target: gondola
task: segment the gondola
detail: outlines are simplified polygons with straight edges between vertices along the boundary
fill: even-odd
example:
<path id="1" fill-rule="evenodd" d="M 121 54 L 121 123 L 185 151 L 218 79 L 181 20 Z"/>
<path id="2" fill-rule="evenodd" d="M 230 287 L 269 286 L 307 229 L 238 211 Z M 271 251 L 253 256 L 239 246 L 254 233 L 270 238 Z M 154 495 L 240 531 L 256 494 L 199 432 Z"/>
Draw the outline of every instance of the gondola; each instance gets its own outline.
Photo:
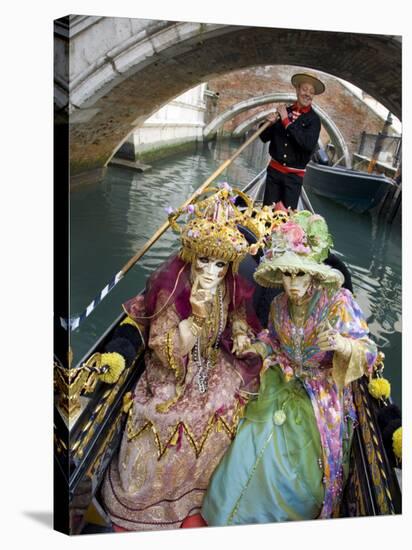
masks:
<path id="1" fill-rule="evenodd" d="M 314 193 L 334 201 L 357 213 L 363 213 L 379 206 L 394 186 L 396 185 L 391 179 L 382 174 L 372 174 L 340 166 L 330 166 L 324 165 L 310 160 L 306 168 L 306 173 L 304 179 L 304 187 Z"/>
<path id="2" fill-rule="evenodd" d="M 144 345 L 141 341 L 132 364 L 123 371 L 117 383 L 110 385 L 99 380 L 99 370 L 98 357 L 112 337 L 113 332 L 125 317 L 123 312 L 78 363 L 70 368 L 65 367 L 59 358 L 55 357 L 54 370 L 55 404 L 54 410 L 55 528 L 69 534 L 93 533 L 111 531 L 110 522 L 100 502 L 99 489 L 106 469 L 118 447 L 125 425 L 124 398 L 133 389 L 144 370 Z M 368 378 L 364 377 L 353 383 L 354 398 L 359 420 L 353 441 L 350 474 L 345 490 L 340 513 L 340 517 L 356 517 L 395 514 L 401 514 L 401 491 L 395 470 L 386 453 L 378 421 L 378 414 L 384 404 L 372 398 L 368 391 Z M 258 287 L 255 294 L 255 309 L 262 323 L 266 323 L 269 303 L 277 290 Z M 257 202 L 261 199 L 265 169 L 242 190 Z M 240 266 L 240 273 L 250 281 L 257 264 L 253 257 L 247 257 Z M 304 191 L 299 208 L 313 210 Z"/>

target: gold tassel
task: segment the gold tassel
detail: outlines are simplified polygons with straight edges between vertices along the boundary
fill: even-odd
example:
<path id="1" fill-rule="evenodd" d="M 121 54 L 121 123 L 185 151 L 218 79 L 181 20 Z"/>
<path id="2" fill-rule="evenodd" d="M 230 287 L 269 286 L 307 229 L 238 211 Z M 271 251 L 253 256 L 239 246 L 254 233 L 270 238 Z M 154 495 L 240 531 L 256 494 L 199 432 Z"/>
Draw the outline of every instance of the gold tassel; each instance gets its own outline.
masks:
<path id="1" fill-rule="evenodd" d="M 127 414 L 129 411 L 133 403 L 132 394 L 132 392 L 128 392 L 124 394 L 123 399 L 122 407 L 122 411 Z"/>

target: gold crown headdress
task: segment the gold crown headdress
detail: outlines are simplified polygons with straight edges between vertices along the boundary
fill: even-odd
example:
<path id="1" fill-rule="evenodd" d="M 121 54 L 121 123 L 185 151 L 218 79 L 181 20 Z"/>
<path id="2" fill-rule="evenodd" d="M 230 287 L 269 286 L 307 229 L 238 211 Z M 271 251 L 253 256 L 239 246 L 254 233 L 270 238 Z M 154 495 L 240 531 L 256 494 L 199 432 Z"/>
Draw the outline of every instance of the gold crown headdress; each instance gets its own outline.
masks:
<path id="1" fill-rule="evenodd" d="M 277 205 L 266 205 L 259 207 L 254 207 L 251 211 L 249 215 L 245 218 L 244 225 L 255 235 L 258 240 L 262 239 L 268 236 L 280 225 L 288 221 L 289 219 L 289 212 L 285 209 L 277 209 Z"/>
<path id="2" fill-rule="evenodd" d="M 237 272 L 240 263 L 248 253 L 255 254 L 260 244 L 249 245 L 245 237 L 238 229 L 238 225 L 247 227 L 247 221 L 253 210 L 253 204 L 251 199 L 241 191 L 231 188 L 228 184 L 223 184 L 222 188 L 206 188 L 202 194 L 213 193 L 212 195 L 202 200 L 195 199 L 187 206 L 169 214 L 169 221 L 173 229 L 181 234 L 182 245 L 180 256 L 185 262 L 193 262 L 198 256 L 207 256 L 232 262 L 232 271 Z M 193 216 L 183 227 L 177 223 L 177 219 L 185 213 Z M 246 211 L 241 211 L 235 204 L 235 199 L 238 194 L 246 204 Z"/>

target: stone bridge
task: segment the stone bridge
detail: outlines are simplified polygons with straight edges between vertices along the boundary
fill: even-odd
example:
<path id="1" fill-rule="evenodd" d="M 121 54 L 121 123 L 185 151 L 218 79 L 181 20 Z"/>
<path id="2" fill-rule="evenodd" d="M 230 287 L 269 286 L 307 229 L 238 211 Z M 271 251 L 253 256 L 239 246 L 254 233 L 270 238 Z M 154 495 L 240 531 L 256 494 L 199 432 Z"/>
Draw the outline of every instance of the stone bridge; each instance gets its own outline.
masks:
<path id="1" fill-rule="evenodd" d="M 231 71 L 263 65 L 295 65 L 325 72 L 351 82 L 385 105 L 392 113 L 401 119 L 401 38 L 396 36 L 255 27 L 103 17 L 69 16 L 55 22 L 55 96 L 56 122 L 65 122 L 69 116 L 70 164 L 71 183 L 98 179 L 114 153 L 132 131 L 159 108 L 189 88 Z"/>

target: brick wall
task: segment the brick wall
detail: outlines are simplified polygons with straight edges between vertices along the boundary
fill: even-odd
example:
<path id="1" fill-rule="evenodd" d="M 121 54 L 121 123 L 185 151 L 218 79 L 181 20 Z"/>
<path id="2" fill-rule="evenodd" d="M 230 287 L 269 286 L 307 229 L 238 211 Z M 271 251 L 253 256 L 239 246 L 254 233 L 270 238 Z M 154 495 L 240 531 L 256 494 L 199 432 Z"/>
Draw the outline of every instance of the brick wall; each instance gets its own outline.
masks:
<path id="1" fill-rule="evenodd" d="M 209 102 L 208 122 L 214 117 L 223 112 L 233 105 L 244 100 L 272 92 L 292 92 L 293 88 L 290 83 L 290 78 L 293 73 L 306 70 L 299 67 L 279 65 L 275 66 L 263 66 L 251 69 L 235 71 L 208 81 L 208 89 L 219 94 L 217 101 Z M 357 152 L 360 141 L 360 135 L 362 131 L 369 133 L 377 133 L 381 131 L 384 123 L 382 119 L 362 101 L 355 96 L 337 79 L 323 74 L 321 78 L 327 87 L 323 95 L 316 96 L 314 102 L 320 106 L 332 119 L 343 135 L 350 153 Z M 271 105 L 275 110 L 276 104 L 268 104 L 251 109 L 236 116 L 225 124 L 223 128 L 223 133 L 231 133 L 241 122 L 252 117 L 255 113 L 269 109 Z M 329 137 L 326 131 L 322 128 L 321 137 L 322 142 L 325 146 L 329 141 Z"/>

